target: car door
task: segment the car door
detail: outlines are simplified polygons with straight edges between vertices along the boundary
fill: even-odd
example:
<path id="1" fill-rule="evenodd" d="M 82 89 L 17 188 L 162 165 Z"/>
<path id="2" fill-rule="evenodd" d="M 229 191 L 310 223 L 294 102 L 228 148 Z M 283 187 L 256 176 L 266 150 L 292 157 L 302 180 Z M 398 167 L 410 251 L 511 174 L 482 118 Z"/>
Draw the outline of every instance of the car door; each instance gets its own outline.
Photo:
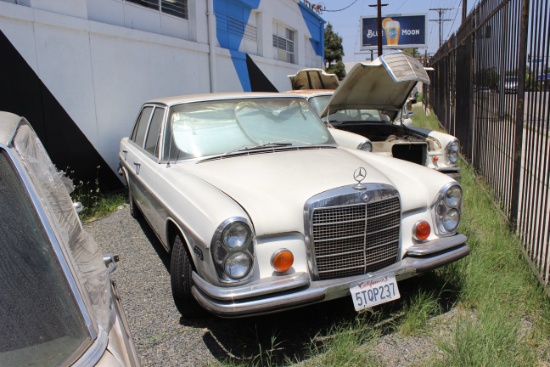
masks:
<path id="1" fill-rule="evenodd" d="M 149 124 L 154 108 L 154 106 L 143 106 L 139 114 L 130 137 L 127 142 L 122 144 L 121 149 L 120 156 L 125 168 L 127 175 L 128 189 L 133 200 L 138 206 L 145 216 L 146 212 L 144 197 L 144 188 L 143 184 L 138 176 L 141 169 L 141 162 L 143 158 L 139 157 L 140 151 L 143 147 L 145 138 Z"/>
<path id="2" fill-rule="evenodd" d="M 165 114 L 165 106 L 146 105 L 142 109 L 131 137 L 132 147 L 122 151 L 126 162 L 125 167 L 129 171 L 128 180 L 129 190 L 131 190 L 134 200 L 145 217 L 155 231 L 160 234 L 164 225 L 164 221 L 166 217 L 164 208 L 159 205 L 159 201 L 154 193 L 160 179 L 158 172 L 160 168 L 159 159 L 159 153 L 162 130 Z"/>

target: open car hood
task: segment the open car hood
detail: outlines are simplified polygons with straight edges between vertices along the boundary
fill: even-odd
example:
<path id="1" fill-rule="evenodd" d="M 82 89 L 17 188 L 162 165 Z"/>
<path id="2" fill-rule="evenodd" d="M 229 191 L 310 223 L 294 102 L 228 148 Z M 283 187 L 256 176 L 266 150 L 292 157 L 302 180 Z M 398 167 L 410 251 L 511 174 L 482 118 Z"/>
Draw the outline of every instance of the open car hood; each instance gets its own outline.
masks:
<path id="1" fill-rule="evenodd" d="M 321 118 L 343 109 L 376 109 L 383 110 L 393 121 L 417 82 L 429 84 L 430 80 L 424 68 L 420 62 L 406 53 L 400 52 L 381 56 L 369 63 L 359 63 L 354 66 L 337 88 L 321 115 Z"/>
<path id="2" fill-rule="evenodd" d="M 308 69 L 303 69 L 297 72 L 297 74 L 288 76 L 291 82 L 292 90 L 299 90 L 322 89 L 335 89 L 338 87 L 339 83 L 338 77 L 334 74 L 330 74 L 321 69 L 315 68 L 306 68 Z"/>

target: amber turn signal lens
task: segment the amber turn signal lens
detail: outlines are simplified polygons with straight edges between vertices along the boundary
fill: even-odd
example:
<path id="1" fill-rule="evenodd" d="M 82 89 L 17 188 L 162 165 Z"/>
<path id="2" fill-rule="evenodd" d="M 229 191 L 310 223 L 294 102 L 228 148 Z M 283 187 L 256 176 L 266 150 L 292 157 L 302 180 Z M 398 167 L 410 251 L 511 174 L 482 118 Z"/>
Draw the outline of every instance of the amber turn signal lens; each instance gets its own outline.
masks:
<path id="1" fill-rule="evenodd" d="M 431 231 L 431 228 L 429 223 L 425 221 L 420 221 L 416 223 L 414 230 L 414 236 L 416 240 L 422 241 L 426 240 L 429 236 Z"/>
<path id="2" fill-rule="evenodd" d="M 273 268 L 278 272 L 285 272 L 292 267 L 294 261 L 294 257 L 291 251 L 287 249 L 280 249 L 273 254 L 271 261 Z"/>
<path id="3" fill-rule="evenodd" d="M 434 156 L 432 159 L 433 163 L 436 164 L 438 163 L 439 159 L 437 156 Z"/>

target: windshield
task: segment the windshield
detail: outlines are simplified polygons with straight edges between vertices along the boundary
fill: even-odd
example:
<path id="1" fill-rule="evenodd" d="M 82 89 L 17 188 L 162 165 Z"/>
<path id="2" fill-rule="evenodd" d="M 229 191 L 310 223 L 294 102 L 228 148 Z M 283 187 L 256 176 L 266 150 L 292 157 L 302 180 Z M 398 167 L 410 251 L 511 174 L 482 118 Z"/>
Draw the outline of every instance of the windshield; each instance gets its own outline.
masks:
<path id="1" fill-rule="evenodd" d="M 375 109 L 342 109 L 335 113 L 328 116 L 328 118 L 331 124 L 336 125 L 343 123 L 354 122 L 391 122 L 388 116 Z"/>
<path id="2" fill-rule="evenodd" d="M 336 125 L 348 122 L 391 122 L 391 119 L 382 111 L 375 109 L 340 109 L 335 113 L 328 115 L 328 120 L 331 124 Z M 309 98 L 309 102 L 318 114 L 320 115 L 322 111 L 326 108 L 331 97 L 331 95 L 320 95 Z"/>
<path id="3" fill-rule="evenodd" d="M 0 361 L 1 366 L 58 366 L 69 360 L 86 341 L 91 342 L 81 314 L 51 243 L 18 174 L 5 151 L 0 151 L 0 326 Z"/>
<path id="4" fill-rule="evenodd" d="M 321 113 L 328 104 L 329 101 L 331 97 L 331 95 L 320 95 L 318 96 L 310 97 L 309 102 L 319 116 Z"/>
<path id="5" fill-rule="evenodd" d="M 180 105 L 172 107 L 170 115 L 170 121 L 172 129 L 172 140 L 176 148 L 170 147 L 169 160 L 187 159 L 213 155 L 226 154 L 244 150 L 293 146 L 307 146 L 334 143 L 333 139 L 326 127 L 303 99 L 299 98 L 262 98 L 260 99 L 245 99 L 211 102 L 200 102 Z"/>

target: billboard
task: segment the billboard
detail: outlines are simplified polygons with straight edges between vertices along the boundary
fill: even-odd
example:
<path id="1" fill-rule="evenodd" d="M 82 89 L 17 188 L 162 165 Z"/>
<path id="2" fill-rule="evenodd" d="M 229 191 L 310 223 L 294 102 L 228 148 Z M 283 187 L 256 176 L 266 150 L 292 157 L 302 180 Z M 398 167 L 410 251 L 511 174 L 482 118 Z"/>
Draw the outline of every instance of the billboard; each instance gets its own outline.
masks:
<path id="1" fill-rule="evenodd" d="M 407 15 L 397 14 L 382 17 L 382 44 L 383 48 L 393 48 L 397 49 L 408 48 L 426 48 L 427 14 L 415 14 Z M 361 17 L 361 51 L 374 49 L 378 49 L 378 20 L 377 16 L 370 16 L 368 17 Z"/>

